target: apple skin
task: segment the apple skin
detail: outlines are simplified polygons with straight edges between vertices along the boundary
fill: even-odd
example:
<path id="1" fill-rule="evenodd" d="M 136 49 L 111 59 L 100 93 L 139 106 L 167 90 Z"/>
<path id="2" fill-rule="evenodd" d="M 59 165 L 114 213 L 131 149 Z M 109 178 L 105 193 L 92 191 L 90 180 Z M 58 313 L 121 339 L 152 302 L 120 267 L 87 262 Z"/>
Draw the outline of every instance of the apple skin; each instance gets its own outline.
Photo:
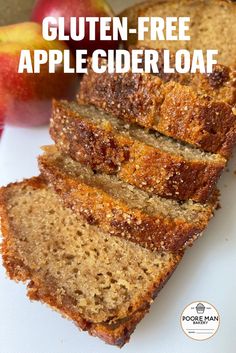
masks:
<path id="1" fill-rule="evenodd" d="M 37 0 L 32 13 L 31 20 L 41 23 L 45 17 L 51 16 L 56 18 L 61 17 L 65 17 L 65 34 L 70 36 L 70 17 L 113 17 L 114 15 L 112 10 L 105 0 Z M 109 49 L 117 49 L 119 45 L 119 41 L 104 41 L 100 40 L 100 31 L 99 26 L 100 25 L 96 24 L 96 41 L 89 41 L 89 26 L 87 23 L 85 26 L 85 38 L 80 41 L 73 41 L 71 38 L 68 42 L 69 47 L 74 51 L 77 49 L 84 49 L 88 50 L 88 55 L 92 55 L 93 51 L 97 49 L 102 49 L 107 51 Z M 111 30 L 109 34 L 112 34 L 112 30 Z M 79 30 L 77 27 L 77 31 Z"/>
<path id="2" fill-rule="evenodd" d="M 42 65 L 40 74 L 18 73 L 18 68 L 21 49 L 30 49 L 28 50 L 43 49 L 45 50 L 54 49 L 64 50 L 68 48 L 64 42 L 55 41 L 51 42 L 45 41 L 41 34 L 41 25 L 32 22 L 24 23 L 0 27 L 0 40 L 1 44 L 0 49 L 0 120 L 12 125 L 23 126 L 33 126 L 42 125 L 48 123 L 50 117 L 51 103 L 52 98 L 58 99 L 63 98 L 72 99 L 78 86 L 78 78 L 76 74 L 65 74 L 63 71 L 63 65 L 58 67 L 55 74 L 48 74 L 48 64 Z"/>

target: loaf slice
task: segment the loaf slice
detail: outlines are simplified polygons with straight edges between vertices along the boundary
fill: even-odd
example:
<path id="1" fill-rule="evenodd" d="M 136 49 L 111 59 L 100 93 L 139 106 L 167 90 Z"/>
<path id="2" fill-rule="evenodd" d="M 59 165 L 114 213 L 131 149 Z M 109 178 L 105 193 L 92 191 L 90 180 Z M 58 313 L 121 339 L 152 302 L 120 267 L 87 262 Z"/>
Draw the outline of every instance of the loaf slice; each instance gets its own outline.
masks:
<path id="1" fill-rule="evenodd" d="M 231 105 L 208 96 L 197 92 L 196 88 L 173 81 L 165 82 L 159 77 L 151 74 L 134 74 L 131 72 L 110 74 L 107 72 L 100 74 L 93 72 L 91 61 L 88 67 L 88 75 L 84 75 L 78 96 L 79 103 L 84 104 L 92 104 L 128 122 L 135 122 L 144 127 L 149 129 L 153 129 L 165 135 L 192 145 L 205 151 L 220 154 L 226 158 L 231 155 L 233 147 L 236 142 L 236 120 L 235 109 Z"/>
<path id="2" fill-rule="evenodd" d="M 160 250 L 177 251 L 190 244 L 200 235 L 207 225 L 212 215 L 214 207 L 217 205 L 217 193 L 213 194 L 211 199 L 208 204 L 198 204 L 191 201 L 180 203 L 176 201 L 168 199 L 164 199 L 157 196 L 151 196 L 145 192 L 120 180 L 116 176 L 92 172 L 91 168 L 87 167 L 56 151 L 54 146 L 45 147 L 45 154 L 39 157 L 39 165 L 41 172 L 50 184 L 59 195 L 64 202 L 66 206 L 71 208 L 75 213 L 79 214 L 90 224 L 97 225 L 104 231 L 112 235 L 118 236 L 134 242 L 152 250 Z"/>
<path id="3" fill-rule="evenodd" d="M 150 31 L 146 32 L 143 40 L 138 40 L 137 34 L 130 34 L 127 44 L 152 47 L 157 49 L 162 48 L 167 48 L 173 51 L 181 49 L 187 49 L 191 51 L 198 49 L 205 51 L 209 49 L 216 49 L 220 52 L 217 57 L 219 63 L 229 66 L 236 65 L 236 44 L 235 40 L 236 34 L 236 5 L 234 1 L 214 0 L 158 0 L 154 1 L 147 1 L 131 7 L 119 15 L 122 17 L 128 17 L 129 23 L 129 28 L 137 28 L 137 17 L 154 17 L 156 16 L 165 18 L 168 17 L 190 17 L 190 27 L 188 33 L 192 39 L 188 41 L 178 41 L 180 40 L 171 41 L 167 40 L 157 41 L 150 40 Z"/>
<path id="4" fill-rule="evenodd" d="M 73 214 L 70 209 L 63 208 L 57 196 L 41 178 L 34 178 L 20 183 L 12 184 L 0 190 L 0 210 L 3 239 L 2 251 L 3 263 L 10 278 L 19 281 L 28 282 L 28 295 L 30 299 L 42 301 L 72 320 L 83 330 L 87 330 L 90 334 L 100 337 L 108 343 L 120 346 L 127 342 L 136 325 L 149 309 L 150 305 L 159 290 L 172 273 L 183 254 L 161 253 L 151 252 L 135 244 L 116 237 L 110 237 L 93 226 L 86 224 Z"/>
<path id="5" fill-rule="evenodd" d="M 169 197 L 181 200 L 192 199 L 199 202 L 207 201 L 225 164 L 226 160 L 219 155 L 211 154 L 181 144 L 171 139 L 154 132 L 148 132 L 135 125 L 128 125 L 115 117 L 107 114 L 91 105 L 84 106 L 64 101 L 53 101 L 52 116 L 50 127 L 50 133 L 58 148 L 73 159 L 90 166 L 96 170 L 111 174 L 116 174 L 120 179 L 148 192 L 158 194 L 164 197 Z"/>

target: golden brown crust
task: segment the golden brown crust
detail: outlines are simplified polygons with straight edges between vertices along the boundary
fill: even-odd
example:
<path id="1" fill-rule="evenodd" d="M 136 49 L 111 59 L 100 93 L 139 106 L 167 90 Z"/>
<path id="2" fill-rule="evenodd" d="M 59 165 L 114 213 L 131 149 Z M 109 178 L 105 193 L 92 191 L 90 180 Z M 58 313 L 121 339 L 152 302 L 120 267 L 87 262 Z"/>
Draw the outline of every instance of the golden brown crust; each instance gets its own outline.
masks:
<path id="1" fill-rule="evenodd" d="M 136 208 L 130 208 L 126 202 L 93 185 L 88 185 L 84 180 L 69 174 L 56 165 L 56 162 L 50 160 L 47 155 L 39 156 L 39 167 L 42 174 L 48 181 L 59 195 L 66 206 L 70 208 L 76 213 L 80 214 L 89 224 L 96 225 L 109 234 L 125 238 L 151 250 L 160 251 L 171 251 L 176 252 L 190 244 L 200 235 L 207 225 L 212 215 L 214 209 L 217 203 L 217 193 L 213 195 L 211 202 L 199 219 L 193 222 L 178 218 L 174 219 L 160 214 L 151 215 Z"/>
<path id="2" fill-rule="evenodd" d="M 14 190 L 12 190 L 12 186 L 19 186 L 19 188 L 26 188 L 30 186 L 35 189 L 40 188 L 47 188 L 47 184 L 42 177 L 26 180 L 20 183 L 14 183 L 0 189 L 0 206 L 1 230 L 3 237 L 2 251 L 3 263 L 10 278 L 16 281 L 30 281 L 28 285 L 28 297 L 33 300 L 38 300 L 47 304 L 58 311 L 64 316 L 74 321 L 76 325 L 83 330 L 88 331 L 91 335 L 99 337 L 109 344 L 117 345 L 121 347 L 129 340 L 130 336 L 138 323 L 148 311 L 151 303 L 159 291 L 172 274 L 182 257 L 183 253 L 176 254 L 165 273 L 164 272 L 158 283 L 154 283 L 143 300 L 132 315 L 114 324 L 108 324 L 104 322 L 99 324 L 86 321 L 82 316 L 73 310 L 70 304 L 71 299 L 68 295 L 63 301 L 59 303 L 54 291 L 53 286 L 49 286 L 46 282 L 42 283 L 36 272 L 26 266 L 14 246 L 14 238 L 17 231 L 13 226 L 8 211 L 8 203 Z"/>
<path id="3" fill-rule="evenodd" d="M 233 106 L 236 104 L 236 71 L 226 66 L 222 65 L 215 65 L 212 73 L 206 74 L 190 74 L 189 79 L 191 82 L 191 87 L 192 87 L 201 93 L 210 96 L 216 100 L 224 102 L 229 104 Z"/>
<path id="4" fill-rule="evenodd" d="M 152 74 L 159 77 L 163 82 L 167 82 L 174 81 L 179 83 L 190 87 L 197 93 L 202 96 L 208 96 L 214 99 L 214 100 L 223 102 L 229 104 L 233 106 L 236 104 L 236 71 L 232 68 L 222 65 L 218 64 L 214 65 L 212 73 L 206 74 L 202 74 L 198 72 L 194 73 L 178 73 L 175 69 L 174 73 L 164 73 L 164 49 L 157 50 L 158 54 L 158 64 L 157 64 L 159 71 L 158 73 Z M 175 68 L 175 55 L 170 51 L 170 57 L 171 67 Z M 134 48 L 135 49 L 147 50 L 152 48 L 132 46 L 128 48 L 131 52 Z M 140 66 L 144 67 L 144 62 L 145 58 L 143 55 L 143 64 Z"/>
<path id="5" fill-rule="evenodd" d="M 13 187 L 18 186 L 22 188 L 26 188 L 30 186 L 34 189 L 45 188 L 47 183 L 43 177 L 39 176 L 40 177 L 34 177 L 30 179 L 20 182 L 10 183 L 5 187 L 0 187 L 0 220 L 1 232 L 3 236 L 3 242 L 1 246 L 1 252 L 3 260 L 4 265 L 7 270 L 8 275 L 10 279 L 14 279 L 25 282 L 29 277 L 29 270 L 16 255 L 15 251 L 12 245 L 12 241 L 13 239 L 12 235 L 14 231 L 11 226 L 9 217 L 8 216 L 8 200 L 10 199 L 13 192 Z"/>
<path id="6" fill-rule="evenodd" d="M 208 199 L 225 164 L 220 161 L 218 163 L 210 161 L 198 160 L 193 161 L 187 160 L 183 157 L 145 144 L 127 135 L 120 133 L 111 124 L 107 125 L 97 124 L 86 118 L 71 108 L 67 101 L 54 101 L 53 104 L 50 132 L 51 136 L 61 151 L 67 154 L 73 159 L 90 166 L 96 170 L 111 174 L 116 174 L 123 180 L 150 193 L 158 194 L 164 197 L 170 197 L 179 200 L 183 200 L 192 199 L 198 202 L 206 202 Z"/>
<path id="7" fill-rule="evenodd" d="M 109 74 L 106 72 L 102 74 L 95 73 L 89 65 L 88 71 L 88 75 L 85 75 L 81 83 L 78 98 L 79 103 L 86 104 L 92 104 L 128 122 L 135 122 L 146 128 L 151 128 L 171 137 L 191 144 L 206 151 L 220 154 L 224 157 L 229 158 L 236 140 L 236 117 L 233 112 L 231 105 L 197 93 L 192 87 L 171 81 L 166 83 L 159 77 L 149 74 L 134 74 L 130 72 L 122 74 Z"/>

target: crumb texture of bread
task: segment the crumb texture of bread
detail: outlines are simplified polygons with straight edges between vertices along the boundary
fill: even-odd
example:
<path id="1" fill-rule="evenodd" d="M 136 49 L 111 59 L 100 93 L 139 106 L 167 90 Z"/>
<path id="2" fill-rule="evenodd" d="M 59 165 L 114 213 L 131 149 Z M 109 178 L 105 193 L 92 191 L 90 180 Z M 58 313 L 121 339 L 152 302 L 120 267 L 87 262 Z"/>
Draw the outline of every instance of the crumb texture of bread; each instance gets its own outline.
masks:
<path id="1" fill-rule="evenodd" d="M 207 204 L 196 203 L 190 200 L 185 202 L 179 202 L 174 200 L 162 198 L 156 195 L 151 196 L 147 193 L 133 186 L 118 179 L 116 176 L 99 173 L 95 173 L 92 169 L 72 160 L 67 156 L 62 154 L 56 150 L 55 146 L 49 146 L 45 148 L 45 154 L 39 157 L 39 167 L 42 174 L 53 187 L 55 191 L 59 194 L 66 206 L 71 208 L 76 213 L 81 215 L 88 223 L 96 225 L 109 234 L 119 236 L 132 241 L 152 250 L 167 250 L 176 251 L 192 243 L 204 230 L 213 214 L 213 211 L 217 204 L 218 193 L 216 190 Z"/>
<path id="2" fill-rule="evenodd" d="M 110 174 L 115 174 L 121 179 L 152 194 L 157 194 L 163 197 L 185 200 L 191 199 L 195 201 L 203 203 L 207 201 L 227 161 L 219 155 L 211 154 L 182 144 L 156 132 L 146 131 L 137 125 L 130 125 L 115 117 L 97 109 L 93 106 L 82 106 L 72 102 L 60 101 L 54 101 L 50 126 L 50 133 L 58 148 L 73 159 L 89 166 L 93 169 Z"/>
<path id="3" fill-rule="evenodd" d="M 153 129 L 165 135 L 192 145 L 205 151 L 219 154 L 226 158 L 229 158 L 236 141 L 236 118 L 235 111 L 230 104 L 223 102 L 197 92 L 191 86 L 182 84 L 174 81 L 164 82 L 160 77 L 150 74 L 137 74 L 132 72 L 111 74 L 107 72 L 100 74 L 95 73 L 92 69 L 90 60 L 88 68 L 88 75 L 84 75 L 77 98 L 79 103 L 84 104 L 92 104 L 124 120 L 129 123 L 137 123 L 142 126 L 149 129 Z"/>
<path id="4" fill-rule="evenodd" d="M 93 335 L 100 337 L 109 343 L 121 346 L 128 340 L 136 325 L 148 310 L 150 305 L 158 291 L 173 271 L 183 255 L 164 252 L 159 253 L 149 251 L 133 243 L 117 237 L 111 237 L 92 226 L 85 223 L 70 210 L 62 206 L 56 194 L 47 185 L 42 178 L 34 178 L 20 183 L 12 184 L 0 190 L 0 205 L 1 223 L 3 238 L 2 253 L 4 265 L 11 279 L 28 282 L 28 296 L 32 299 L 42 301 L 74 321 L 82 330 L 87 330 Z"/>
<path id="5" fill-rule="evenodd" d="M 131 34 L 127 42 L 130 45 L 147 46 L 156 49 L 165 48 L 175 51 L 182 49 L 187 49 L 191 51 L 196 49 L 205 51 L 209 49 L 214 49 L 218 50 L 217 60 L 219 64 L 223 64 L 229 66 L 236 66 L 236 44 L 235 40 L 236 34 L 236 5 L 234 1 L 220 0 L 170 0 L 166 1 L 160 0 L 155 1 L 147 1 L 131 7 L 123 12 L 120 16 L 129 18 L 129 28 L 137 28 L 137 17 L 152 17 L 157 16 L 165 18 L 168 17 L 190 17 L 190 25 L 188 33 L 192 39 L 187 41 L 154 41 L 150 40 L 148 33 L 145 33 L 144 40 L 138 40 L 137 35 Z"/>

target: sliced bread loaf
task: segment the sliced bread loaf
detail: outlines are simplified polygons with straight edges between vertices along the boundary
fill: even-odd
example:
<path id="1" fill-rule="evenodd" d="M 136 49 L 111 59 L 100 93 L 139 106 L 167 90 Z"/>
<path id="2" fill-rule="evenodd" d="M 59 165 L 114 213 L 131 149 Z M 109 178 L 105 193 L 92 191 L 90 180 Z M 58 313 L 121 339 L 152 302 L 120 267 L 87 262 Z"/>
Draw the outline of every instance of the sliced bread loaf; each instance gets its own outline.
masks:
<path id="1" fill-rule="evenodd" d="M 3 263 L 10 278 L 19 281 L 28 281 L 28 295 L 30 299 L 42 301 L 72 320 L 83 330 L 87 330 L 92 335 L 100 337 L 108 343 L 120 346 L 127 342 L 136 325 L 144 316 L 157 293 L 171 274 L 181 259 L 182 254 L 162 253 L 151 252 L 135 244 L 116 237 L 110 237 L 93 226 L 84 223 L 72 213 L 70 209 L 63 208 L 57 196 L 46 184 L 41 178 L 34 178 L 17 184 L 13 184 L 0 190 L 0 210 L 3 239 L 2 251 Z"/>
<path id="2" fill-rule="evenodd" d="M 176 201 L 168 199 L 164 199 L 157 196 L 151 196 L 145 192 L 118 179 L 116 176 L 97 173 L 93 172 L 91 168 L 85 166 L 58 152 L 53 145 L 45 148 L 45 154 L 39 157 L 39 166 L 42 174 L 53 187 L 55 191 L 59 194 L 66 206 L 71 208 L 75 213 L 79 214 L 90 224 L 97 225 L 104 231 L 110 234 L 125 238 L 152 250 L 164 250 L 177 251 L 190 244 L 200 235 L 207 225 L 217 204 L 217 191 L 213 194 L 211 200 L 206 204 L 200 204 L 189 201 L 180 203 Z"/>
<path id="3" fill-rule="evenodd" d="M 190 27 L 188 33 L 191 37 L 190 41 L 168 40 L 150 40 L 150 31 L 146 32 L 143 40 L 138 40 L 137 34 L 130 34 L 128 44 L 143 46 L 148 46 L 154 48 L 166 48 L 175 51 L 179 49 L 187 49 L 191 51 L 198 49 L 205 51 L 209 49 L 216 49 L 219 51 L 218 60 L 219 64 L 232 65 L 236 65 L 236 44 L 235 40 L 236 34 L 236 5 L 234 1 L 220 0 L 157 0 L 153 1 L 146 1 L 140 4 L 131 7 L 119 15 L 122 17 L 128 17 L 129 21 L 129 28 L 137 28 L 138 23 L 137 20 L 138 17 L 154 17 L 156 16 L 165 18 L 168 17 L 190 17 Z M 178 32 L 178 23 L 177 30 Z"/>
<path id="4" fill-rule="evenodd" d="M 203 150 L 214 153 L 218 153 L 227 158 L 230 156 L 236 141 L 236 121 L 235 108 L 228 104 L 215 98 L 202 93 L 202 89 L 198 92 L 196 88 L 173 81 L 165 82 L 159 77 L 151 74 L 134 74 L 131 72 L 121 74 L 117 73 L 113 74 L 106 73 L 98 74 L 93 71 L 90 64 L 88 71 L 88 75 L 84 75 L 78 96 L 79 103 L 84 104 L 92 104 L 128 122 L 135 122 L 144 127 L 153 129 L 163 134 L 190 144 Z"/>
<path id="5" fill-rule="evenodd" d="M 75 160 L 88 165 L 96 170 L 111 174 L 116 174 L 119 178 L 148 192 L 158 194 L 164 197 L 170 197 L 180 200 L 192 199 L 199 202 L 206 202 L 210 195 L 222 170 L 225 166 L 226 160 L 219 155 L 206 153 L 194 148 L 179 143 L 167 137 L 162 136 L 156 132 L 149 132 L 135 125 L 129 125 L 111 115 L 107 114 L 91 105 L 84 106 L 64 101 L 54 101 L 50 129 L 51 136 L 60 150 Z"/>

